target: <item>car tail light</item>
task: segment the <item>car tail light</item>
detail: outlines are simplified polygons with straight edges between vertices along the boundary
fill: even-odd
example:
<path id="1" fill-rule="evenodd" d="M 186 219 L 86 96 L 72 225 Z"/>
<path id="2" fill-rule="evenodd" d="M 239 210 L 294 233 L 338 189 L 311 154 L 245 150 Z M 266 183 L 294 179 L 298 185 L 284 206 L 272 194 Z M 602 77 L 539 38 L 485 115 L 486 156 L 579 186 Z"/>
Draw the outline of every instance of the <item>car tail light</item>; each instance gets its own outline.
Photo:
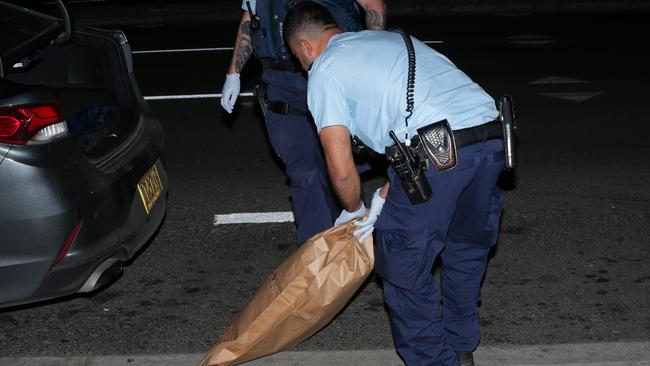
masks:
<path id="1" fill-rule="evenodd" d="M 54 103 L 42 104 L 20 105 L 8 107 L 0 107 L 0 142 L 7 143 L 24 145 L 30 142 L 39 143 L 45 142 L 67 133 L 67 128 L 61 111 L 58 105 Z"/>

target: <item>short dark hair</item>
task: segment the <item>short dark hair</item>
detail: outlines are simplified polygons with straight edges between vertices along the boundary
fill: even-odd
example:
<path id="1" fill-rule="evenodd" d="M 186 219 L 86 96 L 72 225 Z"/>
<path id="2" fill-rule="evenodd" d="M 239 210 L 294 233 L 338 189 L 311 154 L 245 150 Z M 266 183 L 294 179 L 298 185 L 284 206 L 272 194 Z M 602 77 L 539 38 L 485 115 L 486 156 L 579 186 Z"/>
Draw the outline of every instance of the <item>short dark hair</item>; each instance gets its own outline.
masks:
<path id="1" fill-rule="evenodd" d="M 283 32 L 284 36 L 287 41 L 293 36 L 299 33 L 304 33 L 309 37 L 315 38 L 321 32 L 327 29 L 338 27 L 335 20 L 326 7 L 313 1 L 301 1 L 290 8 L 285 19 Z"/>

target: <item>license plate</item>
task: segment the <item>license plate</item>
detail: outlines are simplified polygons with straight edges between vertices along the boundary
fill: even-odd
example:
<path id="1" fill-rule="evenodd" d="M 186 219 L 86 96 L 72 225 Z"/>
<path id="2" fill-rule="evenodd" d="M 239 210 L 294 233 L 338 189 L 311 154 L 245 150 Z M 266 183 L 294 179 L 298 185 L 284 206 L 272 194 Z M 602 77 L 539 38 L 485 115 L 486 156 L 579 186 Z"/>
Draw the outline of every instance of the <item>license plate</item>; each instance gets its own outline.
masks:
<path id="1" fill-rule="evenodd" d="M 159 173 L 155 164 L 154 164 L 140 180 L 137 185 L 138 190 L 146 212 L 148 215 L 162 193 L 163 189 L 163 185 Z"/>

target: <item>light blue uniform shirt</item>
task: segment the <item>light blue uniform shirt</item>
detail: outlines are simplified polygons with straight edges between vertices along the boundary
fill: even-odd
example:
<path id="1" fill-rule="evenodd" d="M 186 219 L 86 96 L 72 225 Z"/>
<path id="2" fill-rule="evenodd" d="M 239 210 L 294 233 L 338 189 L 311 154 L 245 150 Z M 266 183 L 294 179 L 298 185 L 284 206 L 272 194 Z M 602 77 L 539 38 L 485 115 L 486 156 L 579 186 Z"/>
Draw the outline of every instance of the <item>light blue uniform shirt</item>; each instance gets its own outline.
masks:
<path id="1" fill-rule="evenodd" d="M 255 11 L 256 4 L 256 0 L 243 0 L 242 3 L 242 9 L 247 11 L 248 9 L 246 2 L 249 1 L 252 10 Z"/>
<path id="2" fill-rule="evenodd" d="M 388 135 L 392 129 L 400 140 L 404 140 L 406 127 L 404 119 L 406 115 L 406 92 L 408 65 L 406 46 L 400 34 L 390 32 L 362 31 L 334 35 L 323 52 L 315 61 L 309 71 L 308 92 L 308 105 L 319 132 L 323 128 L 334 125 L 345 125 L 351 134 L 379 153 L 384 153 L 385 147 L 395 144 Z M 498 115 L 493 98 L 444 56 L 412 37 L 416 56 L 416 64 L 414 102 L 414 112 L 409 121 L 409 136 L 415 136 L 417 128 L 445 119 L 449 122 L 452 129 L 461 129 L 486 123 L 496 119 Z"/>

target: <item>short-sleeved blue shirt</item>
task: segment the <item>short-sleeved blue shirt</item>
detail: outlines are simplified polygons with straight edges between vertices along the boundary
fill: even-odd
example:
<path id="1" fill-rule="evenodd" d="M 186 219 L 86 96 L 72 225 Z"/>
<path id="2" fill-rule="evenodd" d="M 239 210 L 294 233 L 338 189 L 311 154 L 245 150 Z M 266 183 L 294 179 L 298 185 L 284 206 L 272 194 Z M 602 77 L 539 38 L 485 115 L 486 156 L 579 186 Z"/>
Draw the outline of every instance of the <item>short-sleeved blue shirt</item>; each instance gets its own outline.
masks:
<path id="1" fill-rule="evenodd" d="M 334 35 L 323 52 L 315 61 L 309 71 L 308 94 L 308 104 L 319 132 L 323 128 L 334 125 L 345 125 L 351 134 L 379 153 L 384 153 L 385 147 L 395 144 L 388 135 L 392 129 L 401 140 L 405 137 L 406 95 L 408 61 L 405 43 L 400 34 L 390 32 L 362 31 Z M 444 119 L 448 120 L 452 129 L 459 129 L 476 126 L 496 119 L 498 115 L 493 98 L 444 56 L 413 37 L 416 61 L 414 112 L 409 121 L 409 136 L 415 135 L 416 129 Z"/>
<path id="2" fill-rule="evenodd" d="M 242 3 L 242 9 L 244 10 L 248 10 L 248 8 L 246 2 L 249 1 L 250 3 L 251 9 L 255 10 L 256 4 L 256 0 L 243 0 Z"/>

